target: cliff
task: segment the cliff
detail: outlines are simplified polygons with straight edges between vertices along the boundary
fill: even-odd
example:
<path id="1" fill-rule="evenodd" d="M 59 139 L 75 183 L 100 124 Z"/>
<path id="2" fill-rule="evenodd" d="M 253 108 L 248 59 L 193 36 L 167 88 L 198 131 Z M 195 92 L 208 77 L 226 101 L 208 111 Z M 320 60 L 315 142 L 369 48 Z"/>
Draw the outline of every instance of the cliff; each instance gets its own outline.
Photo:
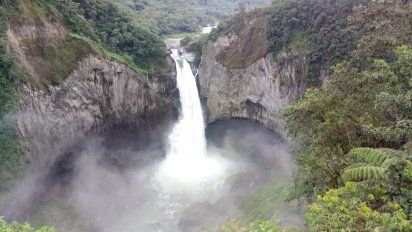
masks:
<path id="1" fill-rule="evenodd" d="M 27 84 L 21 84 L 19 101 L 20 109 L 18 117 L 18 127 L 21 138 L 29 140 L 28 154 L 39 154 L 43 152 L 43 148 L 49 149 L 81 138 L 88 134 L 107 130 L 116 125 L 126 125 L 130 128 L 140 129 L 149 128 L 155 124 L 175 118 L 175 112 L 177 99 L 174 79 L 166 76 L 149 76 L 147 81 L 142 80 L 143 76 L 124 65 L 110 60 L 100 59 L 94 56 L 89 56 L 81 61 L 76 69 L 62 85 L 50 87 L 49 91 L 38 90 Z"/>
<path id="2" fill-rule="evenodd" d="M 298 48 L 293 48 L 288 53 L 282 52 L 275 59 L 267 50 L 265 29 L 266 21 L 264 14 L 248 15 L 240 28 L 221 34 L 214 40 L 208 41 L 203 49 L 199 72 L 199 78 L 200 94 L 203 101 L 209 123 L 221 119 L 236 118 L 245 118 L 258 122 L 271 129 L 284 135 L 284 122 L 279 112 L 304 94 L 306 87 L 306 79 L 308 71 L 308 61 L 303 51 Z"/>
<path id="3" fill-rule="evenodd" d="M 21 140 L 25 141 L 26 155 L 29 160 L 43 159 L 42 154 L 46 153 L 79 139 L 89 134 L 101 132 L 117 125 L 125 125 L 129 128 L 134 128 L 140 131 L 155 124 L 165 123 L 175 118 L 178 99 L 175 76 L 175 70 L 168 75 L 147 74 L 127 65 L 114 55 L 111 56 L 105 51 L 86 39 L 70 34 L 58 17 L 51 12 L 30 1 L 25 1 L 22 7 L 22 12 L 11 19 L 9 31 L 7 33 L 9 50 L 14 54 L 17 59 L 24 76 L 18 89 L 18 130 Z"/>

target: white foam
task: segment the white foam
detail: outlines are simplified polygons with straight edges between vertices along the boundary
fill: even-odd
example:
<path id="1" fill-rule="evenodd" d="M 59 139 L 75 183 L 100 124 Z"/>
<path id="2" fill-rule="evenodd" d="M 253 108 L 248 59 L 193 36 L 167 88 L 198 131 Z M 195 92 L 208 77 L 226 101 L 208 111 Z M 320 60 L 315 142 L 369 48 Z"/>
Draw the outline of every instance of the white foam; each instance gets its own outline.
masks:
<path id="1" fill-rule="evenodd" d="M 188 62 L 178 54 L 178 50 L 174 49 L 172 56 L 176 63 L 177 75 L 177 84 L 180 94 L 181 110 L 179 119 L 169 136 L 170 149 L 165 160 L 159 166 L 158 172 L 156 174 L 156 179 L 164 192 L 171 193 L 186 193 L 199 199 L 211 199 L 211 194 L 217 193 L 219 188 L 223 183 L 227 174 L 228 166 L 228 162 L 218 155 L 207 155 L 206 149 L 205 126 L 198 92 L 195 78 Z"/>

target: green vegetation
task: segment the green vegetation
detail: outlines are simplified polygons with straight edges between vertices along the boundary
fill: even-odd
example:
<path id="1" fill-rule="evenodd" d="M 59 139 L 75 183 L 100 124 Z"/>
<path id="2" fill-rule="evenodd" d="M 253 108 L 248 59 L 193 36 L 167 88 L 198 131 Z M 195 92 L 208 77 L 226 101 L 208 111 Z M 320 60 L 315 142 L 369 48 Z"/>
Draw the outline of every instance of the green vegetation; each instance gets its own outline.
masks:
<path id="1" fill-rule="evenodd" d="M 235 34 L 240 38 L 219 54 L 218 61 L 229 68 L 244 68 L 270 52 L 276 58 L 280 52 L 290 52 L 297 47 L 304 49 L 309 59 L 309 78 L 312 85 L 319 85 L 318 78 L 321 70 L 326 70 L 333 65 L 345 59 L 351 51 L 355 50 L 357 42 L 367 30 L 363 28 L 356 30 L 351 29 L 349 16 L 352 15 L 354 6 L 367 2 L 367 0 L 353 0 L 349 1 L 343 0 L 334 1 L 320 0 L 293 0 L 289 1 L 273 1 L 272 6 L 265 10 L 255 10 L 250 13 L 240 12 L 228 21 L 221 23 L 217 29 L 210 34 L 209 39 L 215 42 L 218 36 Z M 254 22 L 251 26 L 250 22 Z"/>
<path id="2" fill-rule="evenodd" d="M 410 1 L 329 1 L 317 0 L 293 1 L 274 2 L 268 13 L 268 37 L 269 51 L 276 57 L 281 52 L 290 52 L 297 47 L 304 49 L 309 58 L 310 64 L 309 76 L 312 86 L 319 86 L 318 78 L 320 70 L 328 70 L 332 75 L 331 79 L 320 88 L 308 89 L 303 99 L 290 106 L 283 112 L 290 135 L 294 138 L 294 151 L 298 165 L 295 176 L 295 191 L 289 195 L 293 198 L 304 199 L 310 203 L 306 214 L 308 231 L 411 231 L 412 199 L 412 30 L 412 6 Z M 252 220 L 268 220 L 268 215 L 275 212 L 278 207 L 276 197 L 271 201 L 266 200 L 269 192 L 277 190 L 276 185 L 257 192 L 243 203 L 244 208 Z M 213 41 L 222 35 L 237 34 L 243 27 L 243 19 L 239 14 L 210 34 L 209 39 Z M 272 231 L 250 228 L 241 222 L 229 223 L 229 229 L 248 231 Z"/>
<path id="3" fill-rule="evenodd" d="M 309 78 L 313 88 L 308 89 L 304 97 L 283 112 L 290 135 L 293 139 L 297 165 L 294 190 L 283 183 L 268 184 L 257 192 L 245 198 L 241 206 L 246 219 L 251 222 L 236 221 L 222 226 L 220 231 L 282 231 L 273 220 L 274 211 L 285 208 L 284 202 L 293 198 L 310 202 L 307 212 L 307 231 L 411 231 L 412 198 L 412 3 L 408 0 L 399 1 L 337 0 L 291 0 L 287 1 L 276 1 L 266 10 L 255 10 L 248 14 L 241 10 L 231 20 L 224 22 L 208 36 L 195 37 L 189 36 L 182 42 L 199 55 L 207 40 L 215 41 L 219 36 L 234 33 L 241 38 L 217 55 L 218 61 L 231 68 L 243 68 L 269 52 L 275 57 L 282 52 L 290 52 L 297 48 L 304 50 L 309 59 Z M 148 73 L 165 72 L 166 55 L 164 46 L 159 35 L 195 32 L 197 27 L 228 16 L 222 13 L 226 8 L 227 0 L 208 12 L 204 6 L 216 1 L 171 1 L 151 0 L 122 0 L 121 4 L 131 7 L 133 11 L 127 10 L 110 0 L 70 0 L 62 1 L 41 0 L 34 2 L 39 6 L 28 11 L 18 6 L 20 1 L 1 1 L 0 13 L 0 191 L 6 189 L 11 180 L 21 173 L 22 161 L 19 155 L 20 144 L 17 139 L 14 98 L 17 85 L 22 76 L 14 65 L 14 60 L 6 47 L 6 33 L 12 16 L 20 12 L 21 19 L 15 22 L 34 21 L 40 17 L 56 17 L 54 23 L 63 23 L 70 31 L 67 38 L 60 40 L 53 40 L 46 44 L 41 41 L 24 41 L 29 55 L 40 53 L 44 55 L 44 64 L 39 64 L 41 76 L 47 79 L 46 84 L 59 84 L 74 70 L 76 61 L 88 54 L 98 51 L 103 55 L 128 65 L 138 71 Z M 27 225 L 9 224 L 0 218 L 0 231 L 54 231 L 48 228 L 36 230 Z M 321 70 L 328 70 L 332 78 L 321 87 L 318 78 Z"/>
<path id="4" fill-rule="evenodd" d="M 266 39 L 266 16 L 267 12 L 263 10 L 256 10 L 243 17 L 243 13 L 239 13 L 234 19 L 239 18 L 243 20 L 236 21 L 238 25 L 235 32 L 239 39 L 236 40 L 223 50 L 217 55 L 217 60 L 226 67 L 235 68 L 244 68 L 249 66 L 268 53 L 268 49 Z"/>
<path id="5" fill-rule="evenodd" d="M 399 148 L 411 138 L 411 128 L 409 123 L 411 119 L 410 100 L 411 92 L 410 81 L 412 70 L 410 64 L 412 60 L 412 49 L 406 46 L 400 46 L 396 51 L 396 60 L 389 62 L 382 60 L 374 60 L 367 69 L 355 69 L 347 62 L 337 65 L 334 70 L 334 76 L 324 89 L 314 89 L 308 90 L 304 100 L 297 103 L 289 108 L 285 113 L 291 133 L 300 138 L 296 150 L 299 155 L 297 159 L 300 164 L 300 172 L 316 188 L 311 189 L 315 192 L 332 187 L 338 187 L 341 180 L 341 172 L 348 164 L 348 152 L 353 148 L 358 146 Z"/>
<path id="6" fill-rule="evenodd" d="M 269 221 L 256 221 L 249 224 L 245 224 L 243 221 L 239 220 L 235 221 L 237 222 L 233 222 L 222 225 L 218 230 L 218 232 L 281 232 L 286 230 L 284 230 L 279 228 L 277 224 L 277 223 Z"/>
<path id="7" fill-rule="evenodd" d="M 32 228 L 29 224 L 20 224 L 16 222 L 11 223 L 9 224 L 4 221 L 3 218 L 0 217 L 0 231 L 3 232 L 52 232 L 56 231 L 52 228 L 46 227 L 44 227 L 37 229 Z"/>
<path id="8" fill-rule="evenodd" d="M 7 49 L 7 37 L 6 33 L 8 29 L 8 23 L 10 18 L 18 8 L 18 4 L 14 2 L 3 1 L 0 5 L 0 191 L 5 189 L 9 182 L 20 175 L 21 171 L 21 160 L 19 154 L 20 143 L 19 143 L 15 125 L 16 119 L 14 113 L 16 108 L 14 99 L 14 95 L 17 84 L 19 74 L 17 69 L 14 65 L 12 56 Z"/>
<path id="9" fill-rule="evenodd" d="M 93 48 L 98 50 L 102 55 L 108 58 L 110 58 L 120 63 L 127 65 L 128 67 L 133 69 L 137 72 L 141 73 L 145 73 L 145 70 L 138 68 L 131 57 L 125 55 L 121 55 L 111 52 L 107 50 L 99 44 L 87 37 L 78 35 L 76 34 L 70 33 L 71 37 L 85 42 L 93 46 Z"/>
<path id="10" fill-rule="evenodd" d="M 35 215 L 30 219 L 30 223 L 32 227 L 41 228 L 46 226 L 53 225 L 61 231 L 71 231 L 82 232 L 93 231 L 94 228 L 91 225 L 90 221 L 83 220 L 79 218 L 77 213 L 70 207 L 64 202 L 58 200 L 54 200 L 48 202 L 44 204 L 37 210 Z"/>
<path id="11" fill-rule="evenodd" d="M 229 35 L 237 32 L 242 29 L 242 26 L 244 26 L 246 22 L 246 17 L 248 17 L 248 14 L 244 11 L 239 11 L 238 13 L 228 20 L 221 22 L 216 29 L 212 30 L 208 37 L 209 37 L 209 40 L 213 41 L 217 40 L 219 36 L 224 35 Z M 254 14 L 252 13 L 257 12 L 259 11 L 255 11 L 250 14 Z"/>
<path id="12" fill-rule="evenodd" d="M 268 54 L 267 37 L 267 23 L 268 11 L 265 9 L 256 9 L 248 13 L 244 10 L 239 11 L 234 17 L 227 21 L 222 23 L 214 30 L 210 33 L 207 41 L 199 41 L 202 45 L 209 41 L 215 42 L 222 35 L 234 40 L 231 44 L 220 51 L 216 58 L 219 63 L 229 68 L 239 69 L 248 67 L 259 59 Z"/>
<path id="13" fill-rule="evenodd" d="M 365 185 L 351 182 L 347 182 L 344 187 L 330 190 L 323 196 L 318 196 L 316 203 L 310 205 L 306 216 L 309 229 L 309 231 L 340 231 L 344 228 L 344 231 L 412 231 L 412 224 L 407 220 L 407 216 L 402 209 L 399 204 L 394 203 L 383 194 L 381 189 L 366 187 Z M 380 208 L 376 208 L 378 204 Z"/>
<path id="14" fill-rule="evenodd" d="M 89 38 L 101 45 L 106 49 L 112 52 L 131 57 L 136 66 L 150 73 L 160 73 L 165 71 L 167 65 L 166 56 L 167 56 L 165 46 L 160 37 L 156 35 L 149 30 L 139 25 L 132 17 L 129 12 L 118 5 L 107 0 L 77 0 L 61 1 L 41 0 L 46 1 L 57 9 L 62 19 L 72 32 Z"/>
<path id="15" fill-rule="evenodd" d="M 321 89 L 309 89 L 302 100 L 291 106 L 284 112 L 290 133 L 296 140 L 294 150 L 297 156 L 298 167 L 297 174 L 297 195 L 304 196 L 310 202 L 316 201 L 309 207 L 308 224 L 310 231 L 338 230 L 361 231 L 410 231 L 412 184 L 411 172 L 412 108 L 412 53 L 410 24 L 412 15 L 410 2 L 384 1 L 386 2 L 372 2 L 365 6 L 356 7 L 352 16 L 350 27 L 367 32 L 358 41 L 357 47 L 353 52 L 346 54 L 346 59 L 332 68 L 333 76 Z"/>
<path id="16" fill-rule="evenodd" d="M 313 84 L 317 84 L 318 77 L 321 69 L 325 69 L 346 58 L 351 51 L 355 50 L 357 41 L 365 30 L 350 30 L 348 16 L 352 14 L 352 10 L 354 6 L 367 2 L 362 0 L 339 0 L 335 1 L 319 0 L 307 0 L 303 1 L 293 0 L 291 1 L 284 1 L 273 5 L 268 22 L 268 40 L 270 52 L 275 56 L 281 51 L 285 51 L 295 46 L 300 46 L 306 49 L 308 54 L 310 63 L 309 78 Z"/>
<path id="17" fill-rule="evenodd" d="M 90 54 L 97 53 L 90 43 L 76 38 L 67 36 L 65 31 L 61 27 L 61 23 L 56 15 L 59 13 L 52 13 L 54 9 L 48 9 L 51 7 L 46 3 L 41 1 L 37 2 L 27 1 L 22 1 L 18 10 L 10 22 L 11 25 L 16 29 L 25 25 L 34 25 L 39 28 L 45 28 L 44 22 L 47 22 L 53 26 L 55 31 L 48 33 L 55 33 L 48 38 L 45 38 L 43 34 L 40 30 L 35 31 L 35 39 L 29 37 L 18 41 L 20 47 L 24 47 L 24 53 L 26 62 L 22 62 L 21 66 L 31 66 L 33 70 L 30 74 L 31 78 L 26 78 L 26 81 L 37 84 L 37 86 L 42 87 L 52 84 L 57 85 L 63 82 L 76 68 L 79 60 L 81 60 Z"/>
<path id="18" fill-rule="evenodd" d="M 62 83 L 76 68 L 78 64 L 78 61 L 90 54 L 95 52 L 90 44 L 76 38 L 72 37 L 70 38 L 61 40 L 59 39 L 53 40 L 46 44 L 41 41 L 30 41 L 32 40 L 22 41 L 22 45 L 26 46 L 26 55 L 28 59 L 36 68 L 37 73 L 41 78 L 42 84 L 50 84 L 57 85 Z M 40 53 L 44 55 L 40 58 L 35 55 Z"/>
<path id="19" fill-rule="evenodd" d="M 105 0 L 77 1 L 55 1 L 47 0 L 31 1 L 22 0 L 18 1 L 2 1 L 0 11 L 0 123 L 0 190 L 7 188 L 12 180 L 20 176 L 23 168 L 23 161 L 20 152 L 21 148 L 16 129 L 16 107 L 15 102 L 16 88 L 20 80 L 28 81 L 32 83 L 45 85 L 52 84 L 59 84 L 67 78 L 77 66 L 77 62 L 89 54 L 99 51 L 104 55 L 129 66 L 137 71 L 147 73 L 164 73 L 168 71 L 165 46 L 160 38 L 146 29 L 139 27 L 127 12 L 120 7 Z M 58 36 L 49 40 L 45 39 L 41 36 L 36 41 L 26 40 L 20 41 L 21 45 L 25 47 L 25 55 L 31 66 L 35 67 L 35 71 L 39 78 L 39 82 L 25 77 L 16 66 L 14 58 L 7 49 L 7 37 L 6 33 L 10 25 L 16 27 L 26 24 L 33 24 L 39 27 L 43 26 L 44 22 L 48 22 L 57 28 L 61 28 L 62 24 L 75 34 L 64 35 L 64 31 Z"/>
<path id="20" fill-rule="evenodd" d="M 60 43 L 58 42 L 47 45 L 43 49 L 45 61 L 51 66 L 51 70 L 56 81 L 60 83 L 68 77 L 73 71 L 77 66 L 77 62 L 83 58 L 87 54 L 91 53 L 91 48 L 87 43 L 82 43 L 78 40 L 70 39 L 64 43 Z"/>
<path id="21" fill-rule="evenodd" d="M 397 150 L 387 149 L 355 148 L 350 153 L 351 158 L 350 165 L 343 171 L 343 178 L 346 182 L 344 187 L 329 190 L 324 196 L 318 196 L 316 202 L 310 205 L 307 216 L 309 228 L 313 231 L 337 230 L 344 228 L 353 231 L 408 231 L 412 230 L 412 224 L 408 220 L 412 211 L 410 202 L 411 196 L 411 191 L 410 186 L 412 182 L 412 163 L 410 159 L 410 153 Z"/>
<path id="22" fill-rule="evenodd" d="M 195 55 L 195 65 L 199 65 L 201 60 L 203 46 L 205 45 L 208 40 L 208 35 L 206 34 L 200 34 L 202 35 L 191 36 L 191 35 L 184 37 L 185 38 L 181 40 L 181 45 L 187 47 L 187 50 Z"/>
<path id="23" fill-rule="evenodd" d="M 157 34 L 162 35 L 167 35 L 181 33 L 188 33 L 197 32 L 200 26 L 206 26 L 209 24 L 213 24 L 219 20 L 227 19 L 235 13 L 239 6 L 239 1 L 235 0 L 119 0 L 112 0 L 112 2 L 118 2 L 129 8 L 132 12 L 140 25 L 143 25 Z M 267 5 L 271 0 L 249 0 L 245 2 L 245 7 L 252 8 L 259 6 Z"/>
<path id="24" fill-rule="evenodd" d="M 370 181 L 368 180 L 387 181 L 386 174 L 390 171 L 397 171 L 397 178 L 399 178 L 401 182 L 408 181 L 412 181 L 412 177 L 409 172 L 412 167 L 412 163 L 407 160 L 407 155 L 403 152 L 398 150 L 386 149 L 358 148 L 354 148 L 349 154 L 353 164 L 347 167 L 344 171 L 343 179 L 351 181 Z M 402 168 L 402 171 L 398 170 Z M 398 187 L 402 187 L 400 184 Z"/>
<path id="25" fill-rule="evenodd" d="M 291 199 L 291 187 L 290 180 L 276 180 L 271 183 L 265 185 L 257 191 L 251 195 L 244 198 L 241 203 L 240 207 L 245 217 L 248 221 L 261 220 L 270 220 L 277 217 L 280 212 L 284 210 L 293 210 L 294 207 L 290 201 Z"/>

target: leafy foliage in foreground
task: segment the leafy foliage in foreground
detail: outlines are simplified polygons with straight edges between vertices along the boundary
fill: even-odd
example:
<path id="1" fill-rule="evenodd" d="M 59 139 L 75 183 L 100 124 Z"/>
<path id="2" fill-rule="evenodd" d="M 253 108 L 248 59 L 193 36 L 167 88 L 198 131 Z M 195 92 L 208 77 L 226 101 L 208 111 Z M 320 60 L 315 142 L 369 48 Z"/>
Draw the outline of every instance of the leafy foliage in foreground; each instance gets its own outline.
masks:
<path id="1" fill-rule="evenodd" d="M 315 89 L 308 90 L 303 100 L 288 108 L 285 112 L 289 125 L 290 132 L 300 138 L 296 148 L 298 153 L 299 170 L 307 186 L 313 186 L 312 191 L 337 187 L 341 181 L 341 172 L 348 164 L 348 153 L 352 148 L 361 146 L 378 147 L 389 147 L 398 148 L 411 138 L 411 128 L 409 123 L 412 118 L 411 100 L 412 92 L 410 84 L 412 69 L 410 65 L 412 61 L 412 49 L 406 46 L 397 47 L 395 55 L 396 60 L 389 62 L 382 60 L 374 60 L 367 68 L 357 69 L 346 62 L 335 67 L 335 75 L 323 90 Z"/>
<path id="2" fill-rule="evenodd" d="M 356 8 L 352 19 L 353 27 L 367 30 L 367 34 L 359 40 L 356 50 L 344 61 L 334 66 L 332 78 L 322 88 L 309 89 L 303 99 L 291 106 L 284 112 L 291 135 L 295 137 L 296 145 L 294 149 L 297 156 L 298 167 L 297 174 L 297 195 L 304 196 L 310 201 L 316 201 L 309 208 L 307 217 L 309 229 L 313 231 L 343 230 L 354 231 L 411 231 L 412 197 L 411 150 L 412 128 L 412 30 L 410 26 L 412 21 L 412 9 L 410 1 L 373 1 L 367 7 L 361 6 Z"/>
<path id="3" fill-rule="evenodd" d="M 312 214 L 310 228 L 314 231 L 343 230 L 347 227 L 349 231 L 367 231 L 373 229 L 381 230 L 409 231 L 412 212 L 411 154 L 412 128 L 412 7 L 411 1 L 388 0 L 384 1 L 339 1 L 305 0 L 277 2 L 268 11 L 268 39 L 270 50 L 273 54 L 296 47 L 304 48 L 308 53 L 310 61 L 309 79 L 317 81 L 321 70 L 328 70 L 333 76 L 322 87 L 309 89 L 304 98 L 288 108 L 284 112 L 290 134 L 296 143 L 294 149 L 298 166 L 296 173 L 296 197 L 305 197 L 309 202 L 313 202 L 318 194 L 323 195 L 335 190 L 342 192 L 343 204 L 352 207 L 350 212 L 340 212 L 333 208 L 328 208 L 329 202 L 319 199 L 324 214 Z M 228 35 L 239 30 L 246 15 L 238 14 L 229 21 L 222 24 L 210 34 L 208 39 L 214 41 L 221 35 Z M 358 181 L 355 195 L 351 195 L 352 190 L 340 188 L 349 181 Z M 367 196 L 372 192 L 380 200 L 369 202 Z M 324 227 L 329 224 L 327 217 L 333 217 L 331 221 L 338 227 Z M 264 220 L 265 214 L 258 214 L 255 220 Z M 361 188 L 371 188 L 371 192 L 360 190 Z"/>
<path id="4" fill-rule="evenodd" d="M 408 231 L 412 230 L 412 224 L 407 220 L 407 216 L 402 209 L 399 204 L 394 203 L 387 198 L 379 188 L 369 188 L 359 183 L 348 182 L 344 187 L 330 190 L 323 196 L 318 196 L 316 202 L 310 205 L 306 216 L 309 229 L 309 231 Z"/>
<path id="5" fill-rule="evenodd" d="M 379 149 L 365 148 L 355 148 L 349 153 L 350 159 L 350 165 L 344 169 L 342 176 L 344 181 L 353 181 L 360 182 L 372 189 L 380 188 L 382 194 L 389 198 L 394 202 L 400 205 L 408 215 L 412 215 L 412 169 L 411 150 L 396 150 L 384 148 Z"/>
<path id="6" fill-rule="evenodd" d="M 227 224 L 221 226 L 218 230 L 218 232 L 282 232 L 286 230 L 279 228 L 277 223 L 276 222 L 268 221 L 256 221 L 249 224 L 245 224 L 243 221 L 239 220 L 236 221 L 231 223 L 225 223 Z"/>
<path id="7" fill-rule="evenodd" d="M 372 181 L 370 180 L 382 181 L 387 180 L 386 173 L 390 170 L 398 170 L 397 176 L 401 179 L 412 182 L 412 176 L 408 172 L 412 167 L 412 162 L 408 160 L 405 152 L 389 149 L 356 148 L 355 148 L 349 154 L 353 160 L 354 164 L 350 165 L 344 170 L 343 175 L 343 179 L 349 181 Z M 400 171 L 399 167 L 404 170 Z"/>
<path id="8" fill-rule="evenodd" d="M 32 228 L 29 224 L 20 224 L 16 222 L 13 222 L 9 224 L 5 222 L 3 218 L 0 217 L 0 231 L 3 232 L 52 232 L 56 231 L 52 228 L 46 227 L 44 227 L 37 229 Z"/>

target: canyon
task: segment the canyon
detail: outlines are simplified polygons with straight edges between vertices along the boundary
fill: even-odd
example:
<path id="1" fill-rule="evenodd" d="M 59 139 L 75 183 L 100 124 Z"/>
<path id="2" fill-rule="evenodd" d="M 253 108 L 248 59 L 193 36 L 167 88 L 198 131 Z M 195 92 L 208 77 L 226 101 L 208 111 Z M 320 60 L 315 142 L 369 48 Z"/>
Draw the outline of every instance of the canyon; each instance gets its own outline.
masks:
<path id="1" fill-rule="evenodd" d="M 146 74 L 138 72 L 117 61 L 104 56 L 101 52 L 93 48 L 78 61 L 69 76 L 60 84 L 39 85 L 39 68 L 33 60 L 43 59 L 27 51 L 23 43 L 29 41 L 46 44 L 56 40 L 67 40 L 68 34 L 60 24 L 43 19 L 33 24 L 18 24 L 10 29 L 8 33 L 10 48 L 18 58 L 29 79 L 19 87 L 19 109 L 18 122 L 19 134 L 22 141 L 27 141 L 26 152 L 28 159 L 40 159 L 34 155 L 46 152 L 41 147 L 57 147 L 89 134 L 98 133 L 118 125 L 125 125 L 143 131 L 151 126 L 161 123 L 169 124 L 176 119 L 179 106 L 178 91 L 176 87 L 176 73 L 170 59 L 169 63 L 171 72 L 166 75 Z M 197 81 L 205 115 L 208 123 L 224 119 L 237 118 L 245 118 L 261 124 L 286 138 L 284 127 L 285 123 L 280 115 L 280 111 L 302 96 L 305 92 L 308 64 L 305 55 L 297 49 L 291 54 L 279 54 L 287 62 L 279 63 L 266 51 L 252 63 L 244 68 L 235 68 L 227 67 L 218 60 L 219 54 L 226 49 L 236 45 L 237 41 L 242 39 L 235 35 L 222 35 L 215 41 L 210 41 L 204 46 Z"/>
<path id="2" fill-rule="evenodd" d="M 245 119 L 261 124 L 271 132 L 240 120 L 231 126 L 220 126 L 215 135 L 208 140 L 208 155 L 201 153 L 198 160 L 191 150 L 184 149 L 191 135 L 182 135 L 179 144 L 173 145 L 173 139 L 164 138 L 180 119 L 179 112 L 188 108 L 182 109 L 177 80 L 178 71 L 172 59 L 168 58 L 168 74 L 148 74 L 112 57 L 86 40 L 70 34 L 58 19 L 35 14 L 37 19 L 33 21 L 13 21 L 8 33 L 9 48 L 18 60 L 24 73 L 24 79 L 18 87 L 18 100 L 17 127 L 20 140 L 23 144 L 23 154 L 31 175 L 12 195 L 21 196 L 23 191 L 25 197 L 8 199 L 8 210 L 2 212 L 9 217 L 19 219 L 31 218 L 31 214 L 38 212 L 57 196 L 62 207 L 69 207 L 82 214 L 81 219 L 92 221 L 92 228 L 131 231 L 137 228 L 178 228 L 183 231 L 209 226 L 217 227 L 227 215 L 240 215 L 239 203 L 243 197 L 266 183 L 271 177 L 281 182 L 289 178 L 292 162 L 283 120 L 279 112 L 304 94 L 306 87 L 307 64 L 305 55 L 296 49 L 292 57 L 285 53 L 281 55 L 287 61 L 281 64 L 265 50 L 244 68 L 227 67 L 219 58 L 221 53 L 237 44 L 241 37 L 222 35 L 215 41 L 210 41 L 204 46 L 199 67 L 192 66 L 196 79 L 202 108 L 196 111 L 204 114 L 205 124 L 212 127 L 229 119 Z M 177 151 L 187 151 L 185 156 L 169 164 L 166 156 L 163 171 L 157 172 L 158 161 L 165 158 L 168 147 Z M 128 194 L 123 201 L 111 199 L 111 195 L 104 195 L 105 188 L 99 185 L 90 189 L 96 182 L 101 184 L 116 187 L 116 194 L 123 194 L 123 190 L 135 194 L 136 200 Z M 301 212 L 291 206 L 280 214 L 286 221 L 285 225 L 300 224 Z M 56 56 L 57 61 L 48 58 L 50 47 L 59 47 L 57 53 L 70 51 L 75 56 L 67 61 Z M 232 132 L 242 125 L 247 126 L 250 138 L 243 142 L 243 150 L 239 149 L 240 134 L 245 132 Z M 139 205 L 143 201 L 152 204 L 164 204 L 142 217 L 141 213 L 148 205 Z M 110 211 L 95 214 L 104 204 L 98 201 L 119 204 Z M 210 146 L 209 142 L 223 132 L 222 144 Z M 119 213 L 123 204 L 134 204 L 129 213 Z M 155 175 L 161 186 L 169 191 L 161 192 L 150 177 Z M 27 201 L 37 198 L 40 193 L 46 200 L 30 205 Z M 31 184 L 43 182 L 48 188 L 39 190 Z M 185 120 L 185 128 L 190 131 L 192 122 L 190 118 Z M 203 118 L 197 117 L 196 128 L 202 128 Z M 204 214 L 210 218 L 206 221 L 193 218 Z M 144 198 L 149 193 L 157 193 L 160 197 Z M 149 151 L 138 148 L 133 143 L 149 147 Z M 288 223 L 290 213 L 299 220 Z M 118 139 L 130 141 L 114 145 Z M 134 182 L 134 186 L 119 184 L 125 182 Z M 106 179 L 105 175 L 114 175 L 116 179 Z M 197 147 L 195 143 L 193 152 L 205 148 Z M 170 134 L 177 137 L 183 130 Z M 60 62 L 65 65 L 63 69 L 55 63 Z M 122 220 L 127 220 L 123 226 L 117 223 Z M 59 228 L 66 228 L 70 226 L 63 223 Z M 115 211 L 119 218 L 111 218 Z M 140 221 L 128 222 L 136 217 Z M 207 204 L 194 199 L 212 202 Z M 98 222 L 103 217 L 107 223 Z M 184 77 L 194 78 L 186 73 Z M 95 196 L 93 200 L 82 201 Z M 194 95 L 185 98 L 192 100 Z M 198 164 L 190 162 L 197 159 Z M 142 186 L 142 190 L 133 187 Z"/>
<path id="3" fill-rule="evenodd" d="M 348 1 L 300 0 L 274 1 L 260 9 L 250 5 L 265 4 L 267 0 L 240 1 L 235 15 L 236 1 L 78 0 L 7 0 L 0 3 L 0 230 L 13 231 L 125 231 L 193 232 L 197 231 L 412 231 L 410 202 L 412 133 L 411 104 L 411 1 L 378 1 L 360 0 Z M 234 13 L 229 20 L 216 21 L 227 16 L 219 15 L 228 9 Z"/>

